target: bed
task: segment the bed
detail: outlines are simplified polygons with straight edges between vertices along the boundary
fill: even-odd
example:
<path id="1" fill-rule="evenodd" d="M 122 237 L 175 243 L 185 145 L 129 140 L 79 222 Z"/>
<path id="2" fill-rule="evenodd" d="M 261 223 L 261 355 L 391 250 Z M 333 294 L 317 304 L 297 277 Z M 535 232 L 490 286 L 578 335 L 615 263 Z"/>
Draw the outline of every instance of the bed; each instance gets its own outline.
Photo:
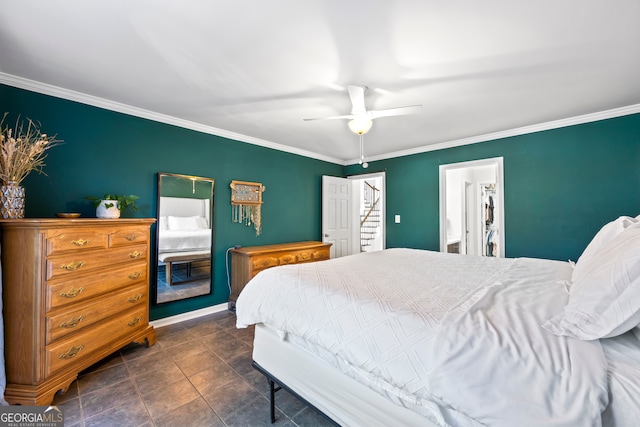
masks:
<path id="1" fill-rule="evenodd" d="M 255 324 L 254 365 L 273 383 L 291 390 L 341 426 L 404 425 L 408 426 L 549 426 L 637 426 L 640 415 L 640 224 L 634 217 L 621 217 L 602 227 L 576 263 L 527 258 L 512 259 L 479 257 L 400 248 L 361 254 L 314 263 L 277 267 L 261 272 L 245 286 L 236 303 L 237 326 L 241 328 Z"/>
<path id="2" fill-rule="evenodd" d="M 187 264 L 188 270 L 192 262 L 211 259 L 211 251 L 212 234 L 210 220 L 210 209 L 211 203 L 210 199 L 204 199 L 173 197 L 160 197 L 158 229 L 158 263 L 166 266 L 166 281 L 169 286 L 173 285 L 172 274 L 172 268 L 174 264 Z"/>
<path id="3" fill-rule="evenodd" d="M 160 197 L 158 250 L 159 254 L 175 252 L 210 251 L 211 245 L 211 227 L 209 223 L 210 213 L 210 199 L 183 198 L 177 197 Z"/>

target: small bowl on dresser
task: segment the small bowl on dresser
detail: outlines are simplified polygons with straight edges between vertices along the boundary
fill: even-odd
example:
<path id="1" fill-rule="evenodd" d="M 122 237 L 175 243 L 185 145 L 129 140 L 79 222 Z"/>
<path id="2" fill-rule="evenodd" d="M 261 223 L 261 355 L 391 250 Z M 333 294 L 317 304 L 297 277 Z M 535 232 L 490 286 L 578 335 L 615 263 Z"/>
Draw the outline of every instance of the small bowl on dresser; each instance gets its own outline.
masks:
<path id="1" fill-rule="evenodd" d="M 81 214 L 79 213 L 55 213 L 56 217 L 61 218 L 76 218 L 80 217 Z"/>

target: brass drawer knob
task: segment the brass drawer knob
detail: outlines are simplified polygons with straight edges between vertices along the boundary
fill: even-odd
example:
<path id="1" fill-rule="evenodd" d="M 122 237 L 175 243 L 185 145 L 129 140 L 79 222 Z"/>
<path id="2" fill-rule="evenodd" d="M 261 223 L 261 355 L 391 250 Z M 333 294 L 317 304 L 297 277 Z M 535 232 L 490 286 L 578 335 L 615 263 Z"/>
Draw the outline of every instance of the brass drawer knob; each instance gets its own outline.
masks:
<path id="1" fill-rule="evenodd" d="M 64 291 L 60 293 L 60 296 L 68 298 L 73 298 L 80 294 L 84 289 L 85 288 L 82 287 L 78 288 L 73 288 L 67 292 L 64 292 Z"/>
<path id="2" fill-rule="evenodd" d="M 135 251 L 129 254 L 130 259 L 131 258 L 134 259 L 139 258 L 142 254 L 143 256 L 143 252 L 139 251 Z"/>
<path id="3" fill-rule="evenodd" d="M 76 240 L 72 240 L 71 243 L 76 246 L 81 247 L 86 246 L 89 242 L 89 240 L 82 239 L 78 239 Z"/>
<path id="4" fill-rule="evenodd" d="M 84 265 L 84 261 L 72 261 L 72 262 L 66 265 L 62 265 L 61 268 L 68 271 L 74 271 L 80 268 Z"/>
<path id="5" fill-rule="evenodd" d="M 128 326 L 133 327 L 137 325 L 142 319 L 143 318 L 139 316 L 128 322 Z"/>
<path id="6" fill-rule="evenodd" d="M 84 321 L 84 315 L 83 317 L 82 315 L 77 318 L 73 318 L 73 317 L 68 321 L 61 324 L 60 323 L 60 327 L 65 328 L 73 328 L 77 326 L 83 319 Z"/>
<path id="7" fill-rule="evenodd" d="M 142 294 L 138 294 L 138 295 L 128 298 L 128 302 L 133 303 L 137 303 L 141 299 L 143 295 Z"/>
<path id="8" fill-rule="evenodd" d="M 142 273 L 140 272 L 135 272 L 128 275 L 128 278 L 132 280 L 135 280 L 141 277 Z"/>
<path id="9" fill-rule="evenodd" d="M 84 345 L 81 345 L 77 347 L 74 346 L 66 352 L 60 355 L 58 359 L 70 359 L 76 356 L 84 347 Z"/>

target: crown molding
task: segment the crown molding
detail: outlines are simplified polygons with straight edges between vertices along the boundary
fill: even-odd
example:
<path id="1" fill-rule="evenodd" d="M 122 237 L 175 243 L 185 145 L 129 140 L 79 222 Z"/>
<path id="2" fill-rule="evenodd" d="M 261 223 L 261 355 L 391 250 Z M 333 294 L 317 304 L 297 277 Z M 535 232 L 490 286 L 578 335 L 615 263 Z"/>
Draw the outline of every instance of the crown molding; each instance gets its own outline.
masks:
<path id="1" fill-rule="evenodd" d="M 213 127 L 139 108 L 98 97 L 27 79 L 20 77 L 0 72 L 0 83 L 26 90 L 51 96 L 92 106 L 150 120 L 234 140 L 277 150 L 336 164 L 345 165 L 344 160 L 292 147 Z"/>
<path id="2" fill-rule="evenodd" d="M 298 155 L 345 166 L 359 163 L 359 159 L 344 160 L 311 152 L 233 132 L 189 121 L 93 96 L 24 78 L 0 72 L 0 83 L 26 90 L 130 115 L 200 132 Z M 367 156 L 368 162 L 406 156 L 505 138 L 603 120 L 633 114 L 640 113 L 640 103 L 629 106 L 563 119 L 481 135 L 433 144 L 406 150 L 391 152 L 376 156 Z"/>
<path id="3" fill-rule="evenodd" d="M 407 150 L 398 151 L 376 156 L 371 156 L 366 159 L 370 162 L 378 160 L 382 160 L 433 151 L 505 138 L 581 124 L 640 113 L 640 104 L 635 104 L 629 106 L 563 119 L 502 131 L 439 143 L 415 148 Z M 345 163 L 348 165 L 358 163 L 358 158 Z"/>

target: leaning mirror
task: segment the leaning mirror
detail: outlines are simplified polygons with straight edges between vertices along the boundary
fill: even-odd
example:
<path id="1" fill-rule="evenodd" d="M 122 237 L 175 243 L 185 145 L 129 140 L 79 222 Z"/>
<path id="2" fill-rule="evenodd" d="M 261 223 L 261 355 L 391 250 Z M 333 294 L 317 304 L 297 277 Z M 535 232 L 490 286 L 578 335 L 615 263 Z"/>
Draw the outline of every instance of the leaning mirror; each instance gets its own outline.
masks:
<path id="1" fill-rule="evenodd" d="M 214 179 L 169 173 L 158 173 L 157 232 L 157 254 L 155 303 L 158 304 L 210 294 L 212 290 L 212 281 L 213 259 L 211 255 L 213 246 L 213 211 Z"/>

